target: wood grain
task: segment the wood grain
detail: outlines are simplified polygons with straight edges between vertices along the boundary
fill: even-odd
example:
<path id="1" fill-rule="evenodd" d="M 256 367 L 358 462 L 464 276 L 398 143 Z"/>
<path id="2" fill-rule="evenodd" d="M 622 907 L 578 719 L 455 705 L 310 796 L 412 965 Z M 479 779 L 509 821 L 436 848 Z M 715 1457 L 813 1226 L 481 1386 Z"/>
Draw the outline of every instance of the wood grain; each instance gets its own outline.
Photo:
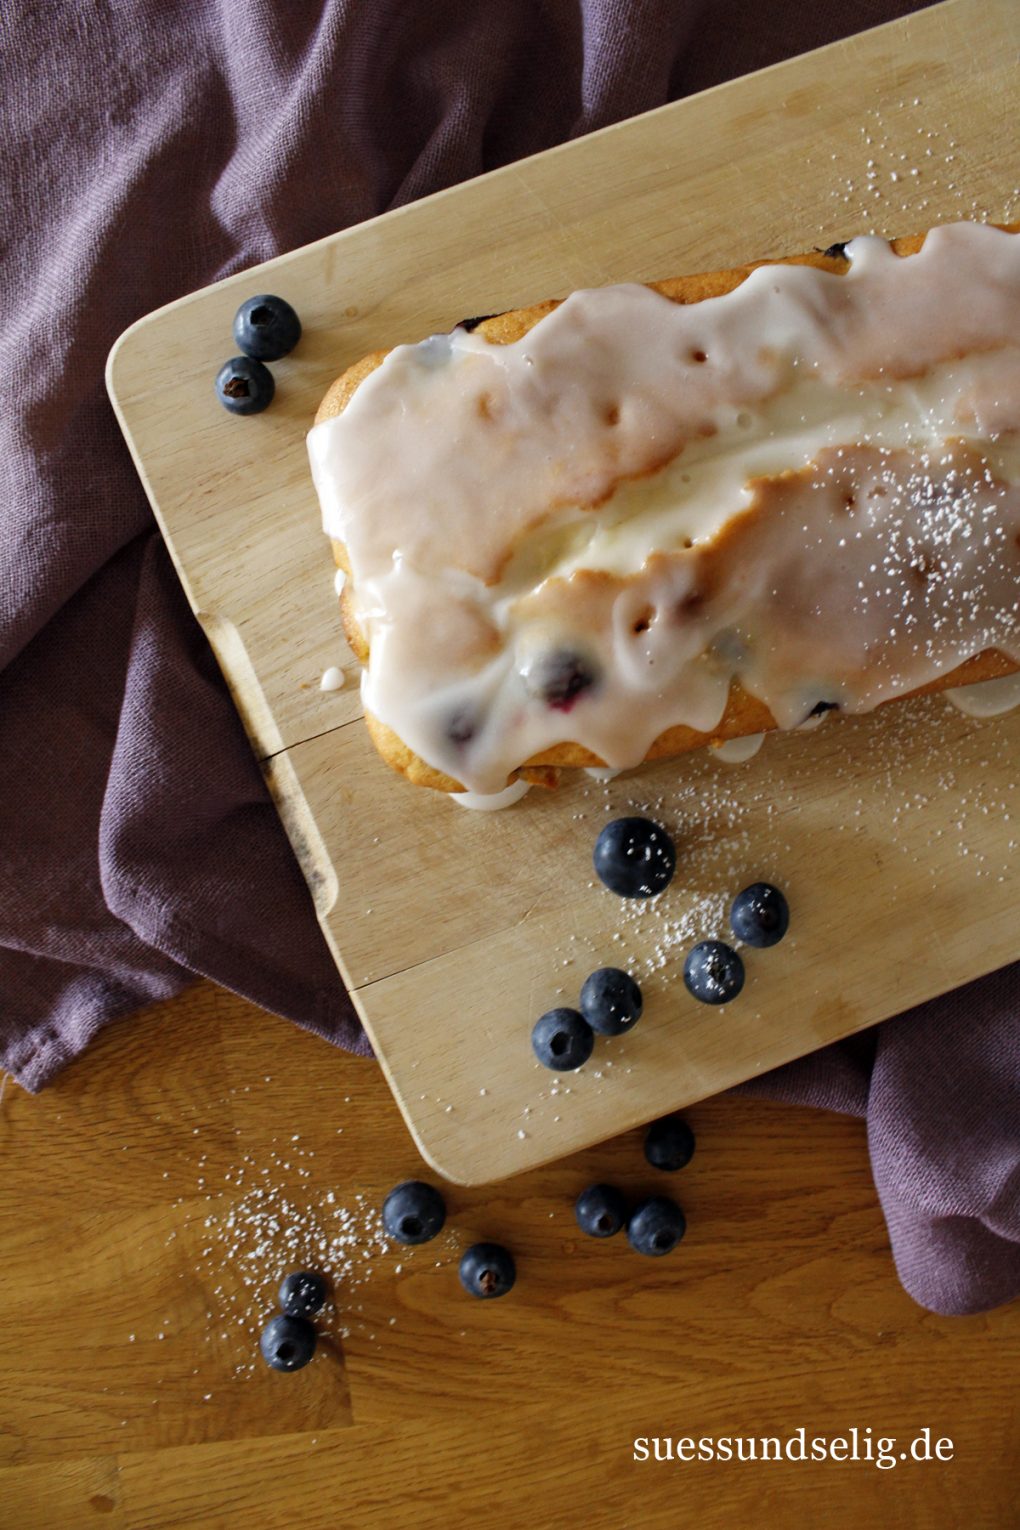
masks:
<path id="1" fill-rule="evenodd" d="M 297 1376 L 278 1376 L 253 1362 L 256 1333 L 288 1262 L 287 1227 L 310 1227 L 328 1195 L 359 1212 L 357 1237 L 393 1183 L 424 1172 L 379 1071 L 204 983 L 180 999 L 113 1027 L 38 1099 L 8 1083 L 0 1108 L 5 1279 L 0 1284 L 0 1518 L 5 1530 L 332 1530 L 445 1530 L 477 1518 L 492 1526 L 662 1527 L 902 1526 L 919 1530 L 1007 1530 L 1016 1525 L 1015 1466 L 1020 1436 L 1015 1402 L 1020 1306 L 969 1319 L 938 1318 L 916 1307 L 897 1284 L 869 1172 L 862 1122 L 725 1096 L 689 1112 L 699 1143 L 690 1167 L 671 1177 L 645 1166 L 637 1131 L 486 1191 L 447 1188 L 449 1226 L 434 1244 L 354 1261 L 325 1323 L 338 1345 Z M 871 1430 L 908 1441 L 925 1426 L 954 1441 L 954 1459 L 879 1470 L 866 1463 L 634 1463 L 635 1436 L 789 1435 L 801 1424 L 810 1436 Z M 659 1262 L 580 1237 L 572 1218 L 572 1197 L 597 1178 L 639 1194 L 668 1187 L 686 1208 L 690 1233 L 675 1254 Z M 502 1303 L 473 1303 L 458 1290 L 458 1252 L 478 1236 L 504 1240 L 518 1256 L 519 1284 Z M 254 1187 L 291 1210 L 274 1235 L 251 1219 Z"/>
<path id="2" fill-rule="evenodd" d="M 303 438 L 328 383 L 360 354 L 447 327 L 465 314 L 508 308 L 612 279 L 650 279 L 808 249 L 869 229 L 893 236 L 961 216 L 1009 222 L 1019 211 L 1013 120 L 1002 104 L 1017 97 L 1020 9 L 1011 0 L 958 0 L 593 135 L 334 236 L 180 301 L 129 329 L 110 358 L 110 391 L 192 603 L 208 632 L 269 777 L 334 952 L 420 1147 L 447 1176 L 466 1182 L 498 1178 L 575 1149 L 671 1105 L 695 1099 L 1004 963 L 1020 954 L 1017 881 L 1007 875 L 1016 841 L 1020 715 L 984 724 L 957 718 L 940 699 L 778 741 L 724 782 L 706 759 L 670 762 L 616 783 L 607 795 L 587 784 L 531 797 L 498 820 L 469 815 L 390 776 L 367 741 L 354 684 L 333 695 L 317 690 L 323 668 L 353 661 L 341 650 L 330 559 L 308 473 Z M 526 1034 L 541 1008 L 576 995 L 584 963 L 601 964 L 621 952 L 649 979 L 648 1019 L 558 1095 L 530 1059 Z M 753 963 L 741 1003 L 709 1016 L 687 999 L 678 980 L 684 949 L 703 935 L 726 935 L 725 902 L 746 881 L 768 873 L 786 888 L 796 909 L 795 933 L 779 952 Z M 305 339 L 278 367 L 274 408 L 250 421 L 217 410 L 210 389 L 237 302 L 255 288 L 282 292 L 303 315 Z M 641 920 L 589 886 L 591 841 L 606 812 L 641 802 L 681 829 L 682 876 Z"/>
<path id="3" fill-rule="evenodd" d="M 1020 815 L 1020 715 L 977 724 L 937 697 L 907 702 L 873 717 L 826 722 L 817 732 L 775 737 L 750 764 L 731 769 L 702 756 L 648 768 L 604 787 L 591 782 L 563 788 L 555 808 L 537 791 L 507 814 L 462 814 L 438 794 L 412 791 L 395 774 L 377 778 L 377 762 L 356 724 L 288 751 L 286 758 L 341 868 L 375 867 L 370 888 L 358 874 L 312 885 L 328 899 L 324 927 L 424 1155 L 449 1179 L 476 1184 L 550 1158 L 789 1059 L 1008 961 L 1017 955 L 1015 825 Z M 591 1065 L 557 1080 L 535 1062 L 527 1039 L 535 1017 L 557 1004 L 574 1004 L 586 972 L 608 963 L 631 966 L 643 984 L 646 1015 L 630 1035 L 600 1044 Z M 763 877 L 785 887 L 792 906 L 792 932 L 775 951 L 746 952 L 748 979 L 740 999 L 720 1012 L 693 1001 L 680 980 L 684 954 L 698 938 L 728 935 L 728 904 L 737 889 Z M 609 816 L 648 811 L 668 826 L 680 847 L 675 885 L 653 904 L 626 906 L 592 880 L 591 851 L 598 830 Z M 487 874 L 465 883 L 464 865 L 484 865 Z"/>

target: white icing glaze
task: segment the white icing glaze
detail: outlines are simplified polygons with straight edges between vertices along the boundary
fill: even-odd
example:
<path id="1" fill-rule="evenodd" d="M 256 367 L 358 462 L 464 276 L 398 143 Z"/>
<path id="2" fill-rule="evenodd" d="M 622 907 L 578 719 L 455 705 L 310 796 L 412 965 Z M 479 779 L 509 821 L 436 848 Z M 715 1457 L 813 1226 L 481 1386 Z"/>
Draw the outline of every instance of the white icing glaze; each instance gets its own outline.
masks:
<path id="1" fill-rule="evenodd" d="M 336 691 L 342 688 L 345 682 L 345 676 L 343 670 L 335 666 L 330 666 L 324 671 L 320 681 L 320 691 Z"/>
<path id="2" fill-rule="evenodd" d="M 1020 705 L 1020 672 L 965 687 L 947 689 L 943 694 L 957 709 L 969 716 L 977 718 L 988 718 L 1004 714 Z"/>
<path id="3" fill-rule="evenodd" d="M 334 589 L 337 596 L 341 595 L 346 583 L 346 574 L 343 569 L 337 568 L 334 575 Z"/>
<path id="4" fill-rule="evenodd" d="M 530 789 L 530 783 L 519 778 L 497 793 L 491 794 L 481 794 L 470 792 L 449 793 L 450 800 L 465 808 L 477 811 L 497 811 L 511 806 L 523 798 Z"/>
<path id="5" fill-rule="evenodd" d="M 712 758 L 731 765 L 745 763 L 755 756 L 761 748 L 765 738 L 765 733 L 757 733 L 723 741 L 711 750 Z"/>
<path id="6" fill-rule="evenodd" d="M 575 293 L 515 344 L 496 345 L 463 330 L 397 349 L 358 388 L 343 413 L 313 429 L 308 445 L 326 531 L 347 546 L 355 612 L 371 646 L 362 686 L 365 706 L 429 763 L 486 796 L 498 790 L 515 767 L 565 741 L 580 743 L 613 770 L 637 765 L 656 736 L 678 723 L 707 734 L 720 725 L 734 679 L 785 728 L 801 724 L 820 700 L 863 712 L 994 647 L 1020 663 L 1020 238 L 978 224 L 935 229 L 919 254 L 901 260 L 878 238 L 851 241 L 846 276 L 799 266 L 761 266 L 730 294 L 686 307 L 630 284 Z"/>

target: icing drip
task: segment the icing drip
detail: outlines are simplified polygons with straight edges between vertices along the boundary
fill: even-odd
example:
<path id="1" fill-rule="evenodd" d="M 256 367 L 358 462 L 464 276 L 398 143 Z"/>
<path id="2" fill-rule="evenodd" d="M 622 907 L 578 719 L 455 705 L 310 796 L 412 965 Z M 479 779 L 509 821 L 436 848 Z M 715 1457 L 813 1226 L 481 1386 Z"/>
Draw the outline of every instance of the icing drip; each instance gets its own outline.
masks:
<path id="1" fill-rule="evenodd" d="M 727 740 L 712 749 L 712 758 L 731 765 L 746 763 L 760 751 L 765 738 L 764 732 Z"/>
<path id="2" fill-rule="evenodd" d="M 966 687 L 947 689 L 943 694 L 957 709 L 969 716 L 977 718 L 987 718 L 1002 715 L 1020 705 L 1020 673 L 1005 676 Z"/>
<path id="3" fill-rule="evenodd" d="M 308 444 L 326 530 L 348 550 L 354 612 L 370 643 L 363 704 L 424 759 L 478 793 L 496 793 L 518 765 L 570 740 L 615 771 L 640 764 L 653 740 L 675 725 L 708 734 L 720 725 L 734 681 L 789 729 L 833 706 L 855 713 L 913 689 L 992 647 L 1020 664 L 1020 239 L 978 224 L 934 229 L 919 254 L 901 259 L 880 239 L 851 241 L 846 276 L 800 266 L 761 266 L 729 294 L 685 307 L 637 285 L 576 292 L 516 343 L 498 346 L 463 330 L 397 349 L 359 387 L 344 412 L 312 430 Z"/>
<path id="4" fill-rule="evenodd" d="M 477 811 L 498 811 L 513 805 L 524 797 L 530 789 L 530 783 L 524 780 L 518 779 L 502 790 L 493 794 L 482 794 L 470 792 L 449 793 L 450 800 L 462 807 Z"/>

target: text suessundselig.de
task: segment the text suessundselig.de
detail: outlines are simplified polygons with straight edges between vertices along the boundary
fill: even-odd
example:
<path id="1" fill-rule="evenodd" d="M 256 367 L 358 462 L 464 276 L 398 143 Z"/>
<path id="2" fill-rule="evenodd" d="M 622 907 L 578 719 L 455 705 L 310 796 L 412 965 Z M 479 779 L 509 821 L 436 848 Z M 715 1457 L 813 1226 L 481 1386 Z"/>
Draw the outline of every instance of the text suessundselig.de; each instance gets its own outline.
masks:
<path id="1" fill-rule="evenodd" d="M 926 1426 L 909 1438 L 875 1435 L 870 1425 L 861 1430 L 854 1426 L 841 1435 L 809 1435 L 802 1425 L 788 1434 L 767 1436 L 636 1437 L 632 1443 L 632 1458 L 636 1461 L 672 1462 L 681 1464 L 726 1461 L 754 1462 L 787 1461 L 825 1461 L 870 1463 L 881 1470 L 890 1470 L 903 1463 L 953 1460 L 953 1439 L 943 1437 L 933 1440 L 931 1427 Z"/>

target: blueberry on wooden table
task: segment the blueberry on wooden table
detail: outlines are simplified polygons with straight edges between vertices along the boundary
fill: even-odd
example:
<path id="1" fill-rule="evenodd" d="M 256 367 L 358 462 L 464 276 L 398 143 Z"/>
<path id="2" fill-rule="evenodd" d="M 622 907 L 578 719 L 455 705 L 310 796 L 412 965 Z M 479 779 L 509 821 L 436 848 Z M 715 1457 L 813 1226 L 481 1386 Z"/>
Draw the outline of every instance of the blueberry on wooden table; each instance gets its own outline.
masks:
<path id="1" fill-rule="evenodd" d="M 617 819 L 605 825 L 597 838 L 593 858 L 595 872 L 604 885 L 622 897 L 650 897 L 662 891 L 672 880 L 676 864 L 676 851 L 672 838 L 662 826 L 647 818 L 636 816 Z"/>
<path id="2" fill-rule="evenodd" d="M 637 1252 L 650 1257 L 660 1257 L 672 1251 L 683 1237 L 686 1230 L 686 1221 L 683 1211 L 675 1202 L 665 1197 L 652 1197 L 642 1202 L 634 1211 L 627 1225 L 627 1234 L 630 1245 Z"/>
<path id="3" fill-rule="evenodd" d="M 620 1191 L 612 1186 L 600 1183 L 589 1186 L 578 1196 L 575 1205 L 575 1217 L 581 1231 L 587 1235 L 596 1238 L 608 1238 L 618 1233 L 626 1221 L 626 1203 Z"/>
<path id="4" fill-rule="evenodd" d="M 225 362 L 216 376 L 215 386 L 218 399 L 229 412 L 245 416 L 261 412 L 271 403 L 275 392 L 275 384 L 271 371 L 261 362 L 242 355 Z"/>
<path id="5" fill-rule="evenodd" d="M 296 312 L 290 304 L 278 296 L 264 294 L 248 299 L 238 310 L 233 321 L 233 337 L 239 349 L 247 356 L 263 362 L 279 360 L 293 350 L 301 337 L 302 327 Z"/>
<path id="6" fill-rule="evenodd" d="M 382 1219 L 385 1232 L 397 1241 L 409 1245 L 418 1245 L 429 1241 L 439 1233 L 445 1223 L 446 1211 L 444 1198 L 434 1187 L 424 1182 L 410 1180 L 397 1185 L 387 1196 L 382 1207 Z"/>
<path id="7" fill-rule="evenodd" d="M 632 1028 L 642 1014 L 643 1002 L 639 984 L 626 972 L 618 968 L 607 967 L 596 970 L 586 978 L 581 988 L 579 1006 L 582 1016 L 596 1033 L 605 1036 L 620 1035 Z"/>
<path id="8" fill-rule="evenodd" d="M 470 1294 L 483 1299 L 497 1298 L 507 1293 L 513 1287 L 516 1277 L 515 1261 L 509 1251 L 500 1245 L 482 1242 L 471 1246 L 462 1256 L 459 1267 L 459 1276 L 464 1289 Z"/>
<path id="9" fill-rule="evenodd" d="M 325 1277 L 315 1271 L 299 1271 L 286 1275 L 279 1288 L 278 1299 L 281 1310 L 285 1315 L 292 1317 L 312 1317 L 326 1304 L 329 1288 Z"/>
<path id="10" fill-rule="evenodd" d="M 667 1171 L 675 1171 L 683 1168 L 691 1161 L 695 1147 L 695 1138 L 691 1129 L 683 1118 L 677 1115 L 671 1115 L 651 1123 L 646 1130 L 644 1149 L 646 1160 L 654 1167 Z"/>
<path id="11" fill-rule="evenodd" d="M 694 998 L 711 1005 L 725 1004 L 737 996 L 743 988 L 745 975 L 742 959 L 731 947 L 719 940 L 707 940 L 699 943 L 689 952 L 684 963 L 683 976 L 685 985 Z"/>
<path id="12" fill-rule="evenodd" d="M 268 1365 L 275 1370 L 289 1372 L 303 1368 L 312 1359 L 317 1343 L 316 1329 L 307 1318 L 283 1315 L 271 1318 L 261 1333 L 259 1343 L 261 1352 Z"/>
<path id="13" fill-rule="evenodd" d="M 731 927 L 735 936 L 754 948 L 767 948 L 779 942 L 789 928 L 789 908 L 784 894 L 772 884 L 758 882 L 743 889 L 733 901 L 730 916 Z"/>
<path id="14" fill-rule="evenodd" d="M 556 1071 L 573 1071 L 581 1067 L 590 1058 L 594 1045 L 594 1034 L 590 1025 L 578 1011 L 568 1008 L 557 1008 L 542 1014 L 532 1030 L 532 1046 L 537 1060 L 546 1067 Z"/>

